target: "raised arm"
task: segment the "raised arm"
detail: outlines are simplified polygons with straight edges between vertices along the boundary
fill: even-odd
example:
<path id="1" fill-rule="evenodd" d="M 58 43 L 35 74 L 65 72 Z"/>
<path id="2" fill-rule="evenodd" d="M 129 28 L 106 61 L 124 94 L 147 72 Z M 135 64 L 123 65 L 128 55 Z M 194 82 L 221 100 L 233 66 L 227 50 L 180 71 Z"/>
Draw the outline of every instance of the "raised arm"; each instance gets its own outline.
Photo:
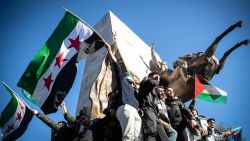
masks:
<path id="1" fill-rule="evenodd" d="M 188 108 L 191 109 L 195 107 L 195 103 L 196 101 L 195 97 L 192 97 L 192 100 Z"/>
<path id="2" fill-rule="evenodd" d="M 64 117 L 66 121 L 72 123 L 76 122 L 76 121 L 75 117 L 74 117 L 68 113 L 66 105 L 64 101 L 62 101 L 61 105 L 60 103 L 63 113 Z"/>
<path id="3" fill-rule="evenodd" d="M 121 98 L 123 104 L 128 104 L 133 107 L 137 109 L 138 109 L 139 105 L 139 104 L 134 94 L 135 93 L 135 89 L 126 79 L 123 74 L 121 67 L 116 58 L 111 49 L 111 46 L 109 44 L 105 43 L 105 48 L 107 49 L 108 53 L 109 54 L 114 65 L 114 71 L 116 78 L 118 90 L 118 93 L 122 94 L 118 96 L 122 97 Z M 120 99 L 119 97 L 118 99 Z"/>
<path id="4" fill-rule="evenodd" d="M 107 43 L 105 43 L 104 47 L 106 48 L 111 59 L 110 60 L 112 63 L 113 61 L 114 66 L 115 78 L 116 76 L 118 91 L 120 93 L 122 93 L 122 88 L 121 84 L 122 86 L 121 82 L 123 78 L 122 73 L 121 67 L 120 66 L 116 58 L 111 49 L 111 46 Z"/>
<path id="5" fill-rule="evenodd" d="M 110 55 L 111 59 L 111 61 L 116 62 L 117 62 L 117 60 L 113 53 L 111 49 L 111 47 L 108 43 L 104 43 L 106 44 L 104 45 L 107 50 L 109 55 Z"/>
<path id="6" fill-rule="evenodd" d="M 67 109 L 64 101 L 62 101 L 61 104 L 60 104 L 64 115 L 65 114 L 67 113 Z"/>
<path id="7" fill-rule="evenodd" d="M 60 125 L 52 120 L 50 119 L 46 116 L 38 112 L 37 110 L 31 109 L 32 113 L 35 115 L 48 126 L 54 130 L 59 130 L 60 129 Z"/>

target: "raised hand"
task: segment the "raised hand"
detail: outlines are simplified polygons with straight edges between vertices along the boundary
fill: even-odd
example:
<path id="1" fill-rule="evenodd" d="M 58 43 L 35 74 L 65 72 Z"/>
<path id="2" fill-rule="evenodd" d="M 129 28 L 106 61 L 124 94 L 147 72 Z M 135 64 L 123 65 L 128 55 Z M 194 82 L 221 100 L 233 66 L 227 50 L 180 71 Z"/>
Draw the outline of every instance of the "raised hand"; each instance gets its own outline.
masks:
<path id="1" fill-rule="evenodd" d="M 60 105 L 62 108 L 62 110 L 64 114 L 68 112 L 67 111 L 66 105 L 64 101 L 62 101 Z"/>
<path id="2" fill-rule="evenodd" d="M 38 111 L 34 109 L 31 109 L 31 110 L 34 115 L 38 114 Z"/>

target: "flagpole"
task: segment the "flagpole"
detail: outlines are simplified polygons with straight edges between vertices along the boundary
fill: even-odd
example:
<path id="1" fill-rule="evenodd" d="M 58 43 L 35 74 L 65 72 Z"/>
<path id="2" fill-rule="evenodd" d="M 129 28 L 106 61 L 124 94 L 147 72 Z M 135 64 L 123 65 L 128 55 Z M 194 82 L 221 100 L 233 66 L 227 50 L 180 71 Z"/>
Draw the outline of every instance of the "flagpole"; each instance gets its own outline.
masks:
<path id="1" fill-rule="evenodd" d="M 197 78 L 196 74 L 195 72 L 195 79 L 194 77 L 195 81 L 194 88 L 195 86 L 194 90 L 194 93 L 193 98 L 196 99 L 196 76 Z"/>
<path id="2" fill-rule="evenodd" d="M 66 12 L 68 12 L 74 16 L 78 19 L 85 24 L 95 32 L 96 32 L 96 33 L 104 42 L 108 44 L 100 34 L 86 22 L 79 17 L 71 11 L 64 7 L 62 8 L 65 9 Z"/>
<path id="3" fill-rule="evenodd" d="M 194 94 L 195 96 L 196 88 L 196 77 L 197 77 L 195 72 L 195 83 L 194 85 L 195 89 Z"/>
<path id="4" fill-rule="evenodd" d="M 8 86 L 5 82 L 2 82 L 6 88 L 10 90 L 11 92 L 12 90 L 12 93 L 20 99 L 26 106 L 28 108 L 31 110 L 30 106 L 20 97 Z"/>

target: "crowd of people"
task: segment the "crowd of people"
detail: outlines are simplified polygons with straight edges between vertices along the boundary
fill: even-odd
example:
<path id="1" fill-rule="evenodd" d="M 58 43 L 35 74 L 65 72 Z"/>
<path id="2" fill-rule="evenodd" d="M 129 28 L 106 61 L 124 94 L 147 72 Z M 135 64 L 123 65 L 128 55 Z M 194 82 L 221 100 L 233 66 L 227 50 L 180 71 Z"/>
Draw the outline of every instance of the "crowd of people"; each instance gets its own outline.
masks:
<path id="1" fill-rule="evenodd" d="M 114 73 L 116 77 L 117 88 L 108 94 L 108 106 L 103 112 L 106 116 L 103 118 L 95 119 L 91 120 L 89 108 L 84 106 L 76 117 L 71 116 L 68 112 L 64 102 L 61 103 L 62 110 L 66 121 L 56 122 L 53 121 L 44 115 L 34 110 L 32 110 L 34 114 L 52 129 L 51 140 L 56 141 L 66 140 L 67 141 L 149 141 L 188 141 L 192 140 L 207 141 L 224 141 L 231 133 L 230 131 L 221 133 L 215 128 L 215 119 L 212 118 L 207 120 L 205 116 L 198 115 L 198 111 L 194 107 L 195 100 L 193 99 L 189 107 L 186 107 L 184 103 L 179 98 L 175 96 L 174 90 L 170 87 L 167 79 L 156 72 L 152 72 L 141 81 L 139 89 L 135 87 L 133 82 L 130 78 L 130 74 L 125 75 L 122 73 L 120 65 L 112 52 L 111 48 L 108 44 L 104 44 L 107 50 L 114 68 Z"/>

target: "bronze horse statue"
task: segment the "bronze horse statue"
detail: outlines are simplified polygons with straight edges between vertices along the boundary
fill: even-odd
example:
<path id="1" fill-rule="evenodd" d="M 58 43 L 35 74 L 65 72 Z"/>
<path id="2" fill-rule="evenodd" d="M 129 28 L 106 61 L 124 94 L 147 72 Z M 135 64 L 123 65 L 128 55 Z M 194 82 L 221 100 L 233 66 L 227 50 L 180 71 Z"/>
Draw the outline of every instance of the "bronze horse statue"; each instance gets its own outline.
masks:
<path id="1" fill-rule="evenodd" d="M 162 77 L 169 80 L 170 84 L 168 85 L 173 88 L 175 92 L 176 96 L 178 96 L 181 100 L 185 102 L 191 99 L 194 95 L 194 75 L 196 74 L 203 84 L 208 83 L 212 79 L 215 74 L 219 74 L 224 65 L 225 61 L 230 54 L 236 49 L 240 47 L 242 45 L 248 45 L 249 43 L 249 39 L 244 40 L 234 45 L 234 46 L 224 53 L 223 57 L 219 60 L 214 56 L 218 43 L 230 32 L 234 30 L 234 29 L 238 27 L 242 27 L 242 21 L 239 21 L 231 26 L 215 39 L 213 43 L 209 46 L 205 52 L 200 52 L 192 54 L 189 54 L 182 57 L 179 57 L 179 60 L 178 60 L 173 63 L 174 67 L 174 70 L 172 71 L 169 70 L 162 72 L 162 67 L 160 67 L 162 63 L 156 61 L 152 55 L 152 62 L 156 62 L 158 70 L 151 70 L 154 71 L 161 71 L 162 73 Z"/>

